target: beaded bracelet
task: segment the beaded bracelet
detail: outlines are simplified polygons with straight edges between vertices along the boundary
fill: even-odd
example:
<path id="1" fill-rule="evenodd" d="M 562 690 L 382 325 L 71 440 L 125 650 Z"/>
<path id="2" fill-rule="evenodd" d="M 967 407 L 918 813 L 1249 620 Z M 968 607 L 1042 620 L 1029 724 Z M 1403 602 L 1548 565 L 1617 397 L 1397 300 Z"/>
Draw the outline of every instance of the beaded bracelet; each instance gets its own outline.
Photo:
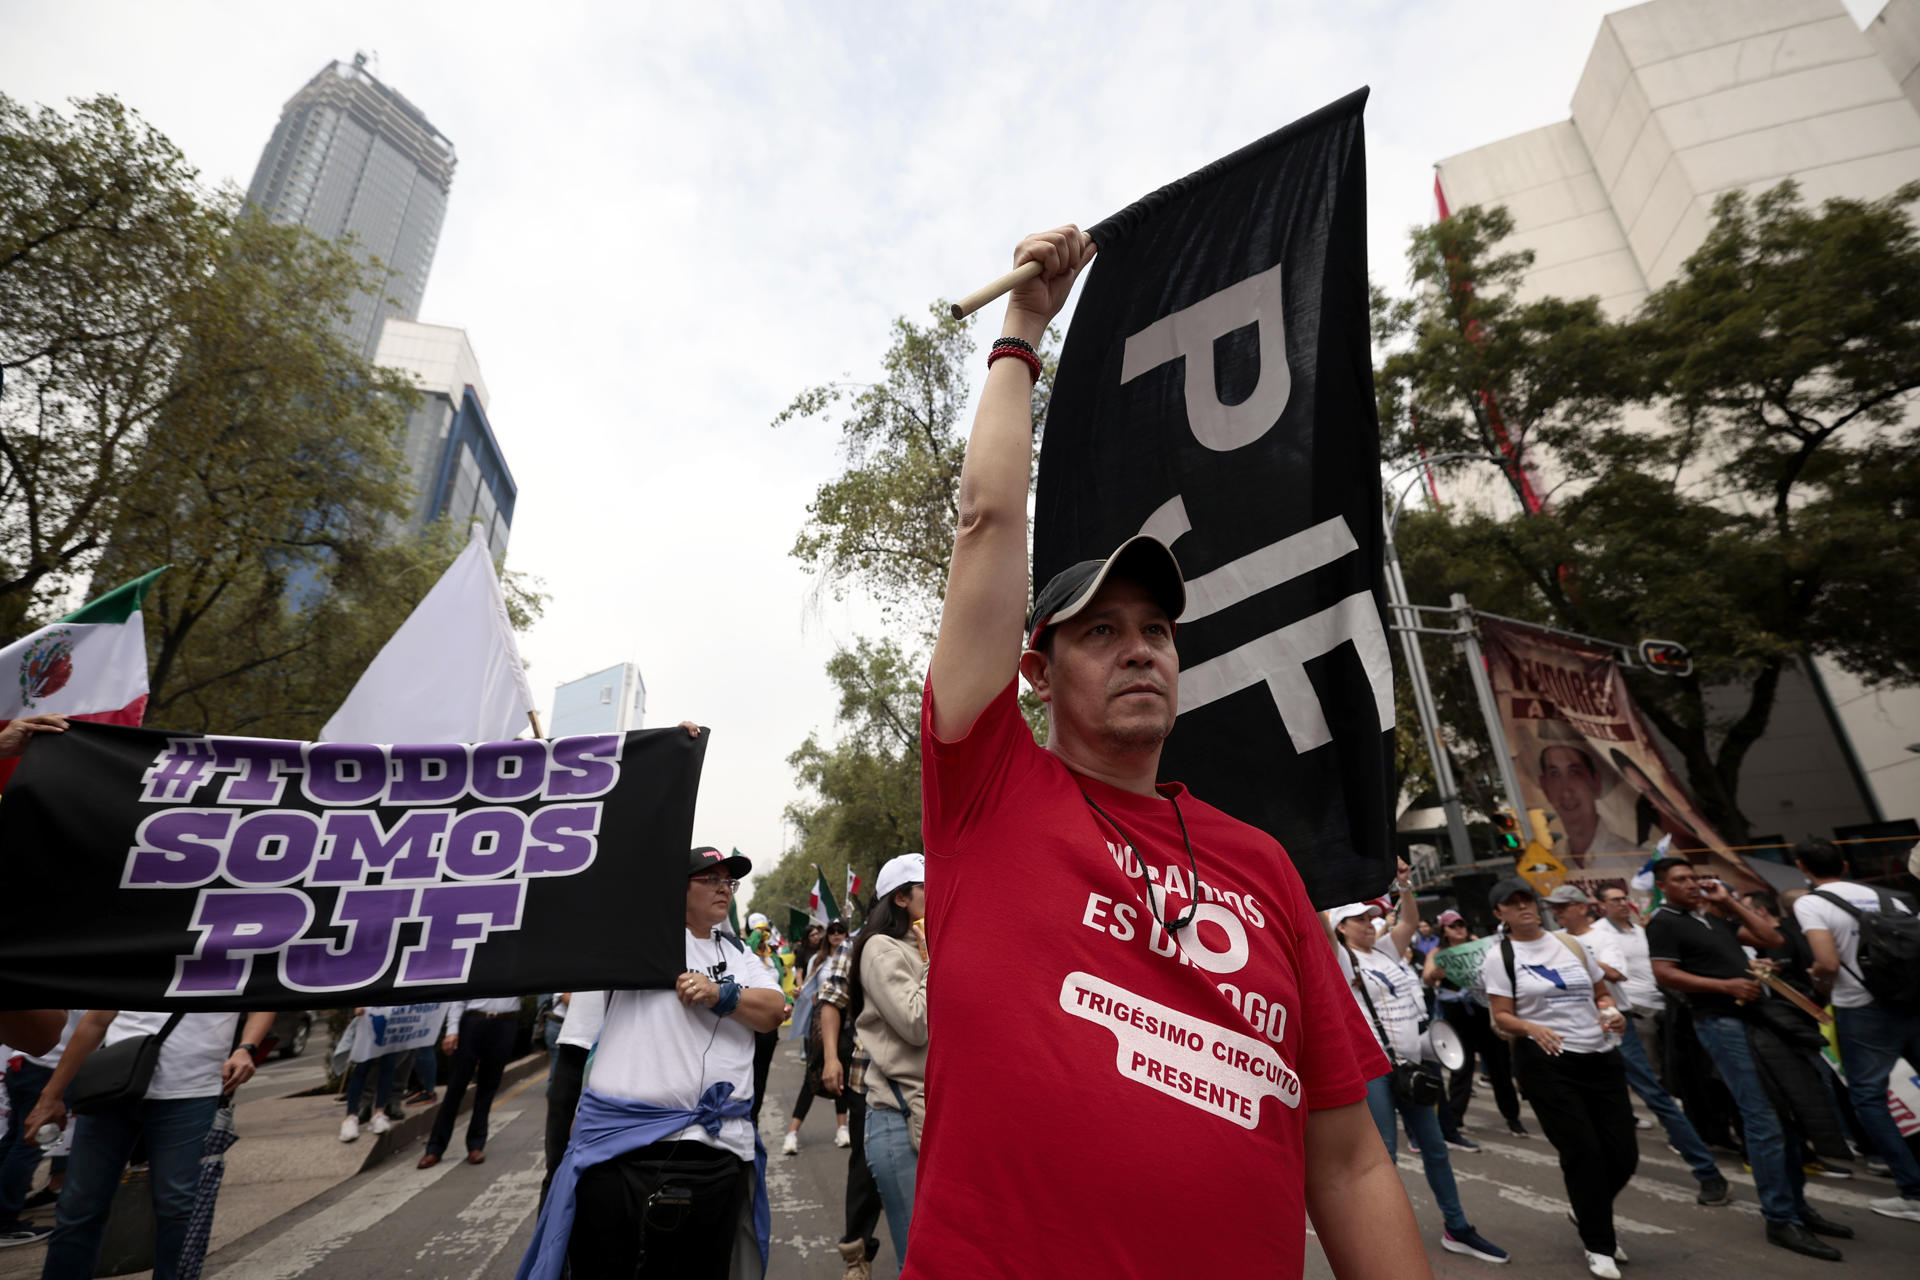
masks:
<path id="1" fill-rule="evenodd" d="M 1004 348 L 1012 348 L 1036 355 L 1038 354 L 1035 348 L 1023 339 L 1012 336 L 1004 336 L 995 340 L 991 345 L 991 349 L 996 350 Z"/>
<path id="2" fill-rule="evenodd" d="M 729 978 L 719 984 L 719 997 L 713 1008 L 717 1017 L 725 1017 L 731 1014 L 739 1004 L 742 994 L 742 989 L 736 981 Z"/>
<path id="3" fill-rule="evenodd" d="M 1019 346 L 997 346 L 989 352 L 988 363 L 990 369 L 995 361 L 1003 357 L 1017 358 L 1030 369 L 1036 383 L 1042 375 L 1042 366 L 1038 356 L 1029 349 L 1022 349 L 1026 344 Z"/>

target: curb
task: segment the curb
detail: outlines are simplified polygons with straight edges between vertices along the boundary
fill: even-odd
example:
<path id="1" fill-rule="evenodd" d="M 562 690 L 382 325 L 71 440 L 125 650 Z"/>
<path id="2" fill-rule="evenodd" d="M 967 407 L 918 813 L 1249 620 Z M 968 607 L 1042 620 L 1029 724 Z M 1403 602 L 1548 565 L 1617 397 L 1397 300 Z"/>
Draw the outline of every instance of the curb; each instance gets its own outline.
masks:
<path id="1" fill-rule="evenodd" d="M 444 1085 L 436 1087 L 442 1098 L 431 1107 L 419 1109 L 395 1124 L 387 1133 L 375 1135 L 356 1174 L 362 1174 L 378 1166 L 429 1133 L 441 1107 L 445 1105 L 445 1089 Z M 500 1085 L 501 1092 L 540 1072 L 549 1064 L 549 1054 L 543 1050 L 509 1063 L 504 1069 Z M 471 1110 L 477 1091 L 469 1086 L 458 1114 L 465 1114 Z"/>

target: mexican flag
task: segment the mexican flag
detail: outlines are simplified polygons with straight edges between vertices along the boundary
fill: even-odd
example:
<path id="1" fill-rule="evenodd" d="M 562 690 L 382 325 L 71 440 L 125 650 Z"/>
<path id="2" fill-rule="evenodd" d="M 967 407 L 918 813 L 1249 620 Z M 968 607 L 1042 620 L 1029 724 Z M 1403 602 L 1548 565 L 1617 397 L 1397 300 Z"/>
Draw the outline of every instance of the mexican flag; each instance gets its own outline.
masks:
<path id="1" fill-rule="evenodd" d="M 858 902 L 862 881 L 849 862 L 846 872 L 846 891 L 844 900 L 850 907 Z"/>
<path id="2" fill-rule="evenodd" d="M 141 607 L 144 595 L 165 566 L 117 588 L 0 651 L 0 725 L 22 716 L 55 713 L 74 719 L 124 725 L 141 724 L 149 691 Z M 9 779 L 17 760 L 0 761 L 0 788 Z"/>
<path id="3" fill-rule="evenodd" d="M 824 875 L 815 863 L 816 880 L 810 895 L 809 907 L 811 919 L 824 926 L 831 921 L 840 918 L 840 912 Z"/>

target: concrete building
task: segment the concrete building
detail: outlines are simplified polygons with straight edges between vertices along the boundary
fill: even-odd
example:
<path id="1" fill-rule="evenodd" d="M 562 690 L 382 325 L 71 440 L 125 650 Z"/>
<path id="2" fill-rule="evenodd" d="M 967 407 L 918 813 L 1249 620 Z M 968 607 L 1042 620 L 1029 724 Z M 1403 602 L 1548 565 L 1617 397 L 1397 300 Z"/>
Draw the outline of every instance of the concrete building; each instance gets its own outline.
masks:
<path id="1" fill-rule="evenodd" d="M 410 414 L 403 453 L 416 494 L 416 506 L 395 531 L 397 537 L 419 532 L 443 515 L 463 529 L 476 519 L 485 527 L 495 561 L 505 554 L 518 491 L 487 417 L 487 390 L 465 330 L 388 318 L 373 363 L 409 373 L 423 394 L 422 403 Z"/>
<path id="2" fill-rule="evenodd" d="M 1609 314 L 1622 317 L 1676 274 L 1707 234 L 1715 197 L 1732 189 L 1760 192 L 1792 177 L 1810 204 L 1834 197 L 1877 199 L 1920 176 L 1920 0 L 1892 0 L 1862 31 L 1838 0 L 1657 0 L 1607 15 L 1571 99 L 1570 119 L 1451 156 L 1437 164 L 1437 191 L 1446 208 L 1503 204 L 1514 218 L 1514 232 L 1502 248 L 1530 248 L 1536 256 L 1519 296 L 1599 297 Z M 1793 840 L 1840 826 L 1915 817 L 1920 803 L 1920 689 L 1872 689 L 1818 657 L 1785 682 L 1767 737 L 1755 748 L 1741 776 L 1742 805 L 1761 830 Z M 1440 479 L 1443 499 L 1477 505 L 1513 501 L 1503 487 L 1458 470 Z"/>
<path id="3" fill-rule="evenodd" d="M 638 666 L 629 661 L 556 686 L 549 735 L 555 737 L 579 734 L 624 732 L 644 728 L 646 690 Z"/>
<path id="4" fill-rule="evenodd" d="M 346 336 L 370 359 L 379 347 L 382 321 L 391 314 L 410 320 L 418 315 L 444 216 L 456 159 L 453 144 L 436 130 L 421 111 L 366 70 L 367 56 L 359 53 L 350 64 L 333 61 L 289 100 L 265 149 L 248 190 L 248 200 L 279 222 L 300 224 L 329 239 L 355 234 L 361 260 L 373 255 L 393 273 L 385 290 L 392 303 L 372 293 L 355 297 Z"/>

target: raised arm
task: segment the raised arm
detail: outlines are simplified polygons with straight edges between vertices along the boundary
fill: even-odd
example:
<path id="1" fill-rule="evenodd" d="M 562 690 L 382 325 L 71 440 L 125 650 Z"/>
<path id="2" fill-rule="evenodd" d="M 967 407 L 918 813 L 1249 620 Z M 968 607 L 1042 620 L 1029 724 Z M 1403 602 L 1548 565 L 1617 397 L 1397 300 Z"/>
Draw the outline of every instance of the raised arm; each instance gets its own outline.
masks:
<path id="1" fill-rule="evenodd" d="M 941 623 L 930 667 L 934 732 L 947 741 L 961 737 L 1018 670 L 1019 634 L 1028 603 L 1027 507 L 1032 460 L 1031 371 L 1022 359 L 995 360 L 989 371 L 967 447 L 960 483 L 957 526 Z M 1062 307 L 1082 266 L 1092 255 L 1092 245 L 1076 227 L 1068 226 L 1023 239 L 1015 254 L 1015 266 L 1031 260 L 1042 263 L 1042 274 L 1013 290 L 1001 333 L 1038 347 L 1048 324 Z"/>

